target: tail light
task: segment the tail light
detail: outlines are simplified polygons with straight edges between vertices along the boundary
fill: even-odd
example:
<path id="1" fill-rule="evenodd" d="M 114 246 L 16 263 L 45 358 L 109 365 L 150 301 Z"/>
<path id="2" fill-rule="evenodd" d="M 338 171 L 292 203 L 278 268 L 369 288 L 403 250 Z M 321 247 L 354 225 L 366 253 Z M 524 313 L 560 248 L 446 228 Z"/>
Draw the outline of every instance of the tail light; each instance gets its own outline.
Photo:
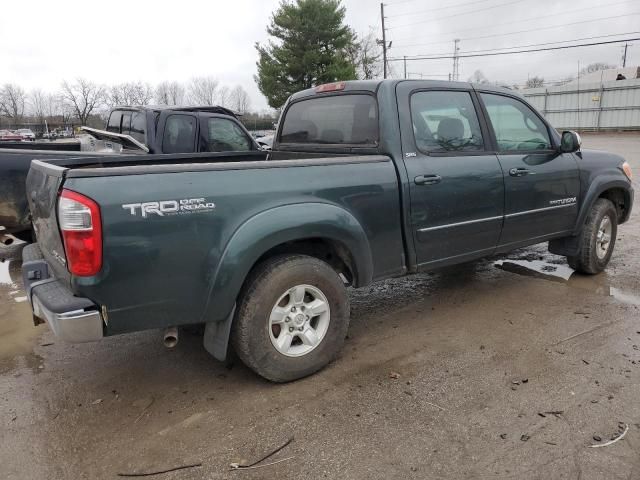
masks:
<path id="1" fill-rule="evenodd" d="M 89 198 L 76 192 L 64 189 L 61 194 L 58 204 L 58 219 L 63 239 L 68 268 L 71 273 L 78 276 L 93 276 L 100 271 L 102 264 L 102 233 L 100 211 L 96 202 Z"/>

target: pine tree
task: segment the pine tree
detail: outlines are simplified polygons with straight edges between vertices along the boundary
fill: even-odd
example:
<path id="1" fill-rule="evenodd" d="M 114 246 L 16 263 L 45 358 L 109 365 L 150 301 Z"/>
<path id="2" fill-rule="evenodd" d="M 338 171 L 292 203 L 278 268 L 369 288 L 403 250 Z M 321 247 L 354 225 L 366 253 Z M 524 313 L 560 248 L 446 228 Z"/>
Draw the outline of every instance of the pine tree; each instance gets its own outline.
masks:
<path id="1" fill-rule="evenodd" d="M 280 108 L 289 96 L 297 91 L 328 82 L 357 79 L 356 66 L 348 53 L 356 42 L 355 36 L 349 26 L 344 23 L 345 9 L 339 0 L 296 0 L 294 4 L 283 0 L 278 9 L 273 15 L 267 31 L 272 38 L 266 46 L 255 44 L 260 58 L 257 63 L 258 74 L 254 77 L 261 92 L 265 95 L 270 106 L 274 108 Z"/>

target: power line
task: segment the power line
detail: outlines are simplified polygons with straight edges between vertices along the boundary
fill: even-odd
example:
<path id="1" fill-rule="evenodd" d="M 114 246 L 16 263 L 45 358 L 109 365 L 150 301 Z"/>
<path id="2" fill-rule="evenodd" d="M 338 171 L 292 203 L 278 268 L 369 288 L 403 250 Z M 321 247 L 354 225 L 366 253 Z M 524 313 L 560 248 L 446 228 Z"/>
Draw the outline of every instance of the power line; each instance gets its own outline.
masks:
<path id="1" fill-rule="evenodd" d="M 413 2 L 419 0 L 398 0 L 400 1 L 395 1 L 386 3 L 386 5 L 392 6 L 395 5 L 407 3 Z"/>
<path id="2" fill-rule="evenodd" d="M 463 3 L 426 10 L 422 10 L 417 12 L 410 12 L 391 15 L 388 15 L 387 18 L 393 18 L 403 16 L 416 15 L 424 13 L 430 13 L 436 11 L 471 5 L 473 4 L 484 3 L 492 0 L 478 0 L 470 2 Z M 389 4 L 392 5 L 394 4 Z"/>
<path id="3" fill-rule="evenodd" d="M 640 14 L 640 12 L 633 12 L 626 14 L 595 19 L 568 23 L 537 28 L 503 33 L 472 37 L 468 37 L 460 38 L 461 41 L 482 39 L 506 36 L 523 33 L 535 32 L 548 29 L 561 28 L 574 25 L 597 22 L 605 20 L 627 17 Z M 451 40 L 446 41 L 432 42 L 429 43 L 405 44 L 396 45 L 399 47 L 424 46 L 443 44 L 449 44 Z M 467 31 L 471 31 L 484 29 L 484 27 L 480 28 L 468 29 L 448 34 L 446 35 L 453 35 Z M 510 23 L 523 23 L 518 21 Z"/>
<path id="4" fill-rule="evenodd" d="M 573 13 L 588 10 L 592 10 L 596 8 L 613 7 L 627 3 L 636 3 L 638 0 L 622 0 L 624 1 L 603 5 L 576 9 L 554 13 L 550 15 L 544 15 L 540 17 L 537 17 L 533 20 L 539 20 L 545 18 L 557 17 L 565 13 Z M 580 23 L 585 23 L 592 22 L 614 18 L 626 17 L 628 14 L 610 17 L 606 17 L 597 19 L 562 24 L 557 26 L 576 25 Z M 467 28 L 453 32 L 446 33 L 443 35 L 456 35 L 467 32 L 473 32 L 479 30 L 484 30 L 488 27 L 477 27 L 475 28 Z M 403 45 L 405 47 L 415 46 L 434 45 L 445 43 L 450 43 L 450 39 L 442 42 L 418 43 Z M 530 23 L 532 19 L 528 18 L 523 20 L 517 20 L 509 23 L 510 26 L 516 23 Z M 542 27 L 529 30 L 523 30 L 522 32 L 532 32 L 546 28 L 555 28 L 556 26 L 550 27 Z M 478 38 L 488 38 L 489 36 L 485 37 L 476 37 L 464 38 L 461 40 L 472 40 Z M 495 34 L 497 36 L 504 34 Z M 411 36 L 412 39 L 417 37 Z"/>
<path id="5" fill-rule="evenodd" d="M 478 54 L 458 55 L 458 58 L 482 57 L 515 54 L 566 49 L 582 47 L 612 44 L 640 40 L 640 36 L 639 37 L 631 38 L 599 42 L 571 45 L 534 49 L 514 51 L 505 52 L 483 53 Z M 420 56 L 406 57 L 406 61 L 413 60 L 428 60 L 451 59 L 455 57 L 451 55 L 446 56 Z M 405 59 L 404 58 L 387 58 L 387 61 L 396 61 Z"/>
<path id="6" fill-rule="evenodd" d="M 519 45 L 508 47 L 500 47 L 485 49 L 463 51 L 460 53 L 474 53 L 493 52 L 501 50 L 507 50 L 519 48 L 535 47 L 548 45 L 552 45 L 564 43 L 605 38 L 607 38 L 625 35 L 631 35 L 640 34 L 640 31 L 634 31 L 630 32 L 626 32 L 620 33 L 577 38 L 567 40 L 563 40 L 541 43 Z M 447 55 L 446 51 L 441 53 L 423 54 L 424 55 Z"/>
<path id="7" fill-rule="evenodd" d="M 399 25 L 398 26 L 388 27 L 389 30 L 393 29 L 402 28 L 419 24 L 436 22 L 444 19 L 456 17 L 469 14 L 488 10 L 506 6 L 518 3 L 520 3 L 525 0 L 515 0 L 513 1 L 479 9 L 473 10 L 468 11 L 442 17 L 434 18 L 436 19 L 423 20 L 411 23 Z"/>

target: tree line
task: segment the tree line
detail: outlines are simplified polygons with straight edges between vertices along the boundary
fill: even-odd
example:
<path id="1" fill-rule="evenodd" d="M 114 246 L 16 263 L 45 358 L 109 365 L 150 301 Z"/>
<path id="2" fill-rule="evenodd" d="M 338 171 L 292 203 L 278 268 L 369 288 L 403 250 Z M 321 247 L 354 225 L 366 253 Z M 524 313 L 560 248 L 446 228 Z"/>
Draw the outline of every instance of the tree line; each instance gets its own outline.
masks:
<path id="1" fill-rule="evenodd" d="M 58 91 L 48 93 L 38 88 L 27 92 L 19 84 L 7 83 L 0 87 L 0 117 L 4 117 L 9 124 L 21 124 L 28 117 L 41 124 L 47 119 L 61 118 L 63 123 L 69 123 L 75 120 L 81 125 L 86 125 L 91 117 L 103 113 L 116 106 L 137 105 L 215 105 L 223 106 L 243 115 L 249 112 L 251 104 L 249 95 L 241 85 L 230 87 L 222 84 L 214 76 L 192 77 L 188 82 L 164 81 L 154 86 L 146 82 L 127 82 L 111 85 L 100 84 L 84 78 L 78 78 L 73 81 L 63 81 Z"/>
<path id="2" fill-rule="evenodd" d="M 603 62 L 594 62 L 579 70 L 578 77 L 570 75 L 558 80 L 551 81 L 545 80 L 544 77 L 536 75 L 527 79 L 523 85 L 516 84 L 509 86 L 514 89 L 526 88 L 537 88 L 545 86 L 561 86 L 583 76 L 594 72 L 616 68 L 615 65 Z M 493 83 L 500 85 L 508 85 L 508 82 L 495 81 L 495 82 L 489 80 L 481 70 L 477 70 L 468 78 L 468 82 L 480 84 Z"/>

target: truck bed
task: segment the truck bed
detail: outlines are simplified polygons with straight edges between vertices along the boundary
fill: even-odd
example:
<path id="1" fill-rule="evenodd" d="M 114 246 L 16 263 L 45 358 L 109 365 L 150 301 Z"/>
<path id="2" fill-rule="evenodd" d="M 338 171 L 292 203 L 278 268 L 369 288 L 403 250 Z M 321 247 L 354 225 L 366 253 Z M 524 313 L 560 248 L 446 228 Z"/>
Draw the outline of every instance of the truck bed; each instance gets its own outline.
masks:
<path id="1" fill-rule="evenodd" d="M 249 152 L 237 152 L 182 154 L 169 155 L 161 154 L 150 155 L 141 153 L 125 155 L 115 155 L 107 153 L 49 150 L 17 149 L 0 149 L 0 226 L 4 227 L 10 233 L 16 233 L 29 230 L 31 226 L 29 216 L 28 205 L 24 187 L 31 160 L 40 159 L 51 165 L 57 165 L 71 170 L 78 169 L 120 167 L 154 164 L 158 165 L 184 162 L 195 163 L 207 163 L 221 161 L 229 162 L 250 160 L 259 161 L 266 159 L 266 152 L 261 151 Z"/>
<path id="2" fill-rule="evenodd" d="M 388 156 L 376 155 L 323 157 L 313 154 L 308 158 L 287 154 L 292 159 L 263 161 L 266 152 L 254 155 L 215 154 L 145 156 L 143 161 L 119 157 L 69 164 L 34 161 L 27 182 L 28 191 L 36 192 L 30 203 L 40 248 L 54 276 L 69 287 L 76 296 L 87 298 L 105 310 L 107 335 L 163 326 L 214 321 L 226 318 L 248 271 L 264 252 L 301 234 L 306 238 L 328 237 L 356 257 L 360 266 L 353 279 L 353 284 L 368 284 L 372 279 L 402 273 L 404 260 L 398 183 L 394 164 Z M 99 274 L 92 277 L 74 277 L 69 274 L 62 256 L 64 251 L 55 216 L 57 195 L 62 187 L 89 197 L 99 205 L 102 220 L 103 266 Z M 144 212 L 144 206 L 161 202 L 197 203 L 201 211 L 182 210 L 164 214 L 153 211 Z"/>

